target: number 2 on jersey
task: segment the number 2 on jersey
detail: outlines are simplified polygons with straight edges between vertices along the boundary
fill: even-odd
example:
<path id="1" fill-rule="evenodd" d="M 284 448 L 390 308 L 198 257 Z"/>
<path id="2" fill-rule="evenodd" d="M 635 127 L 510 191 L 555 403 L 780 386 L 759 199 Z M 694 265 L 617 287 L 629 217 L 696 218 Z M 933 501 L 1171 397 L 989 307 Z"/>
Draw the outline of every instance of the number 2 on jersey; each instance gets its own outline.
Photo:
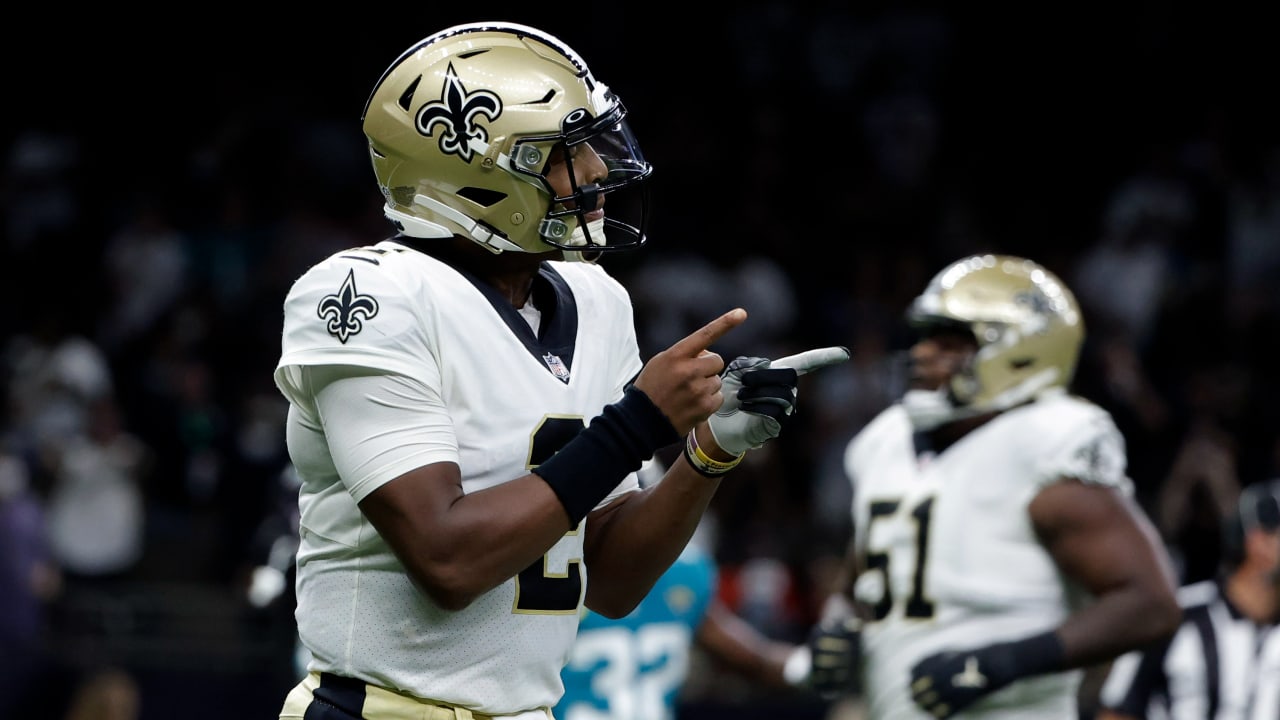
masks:
<path id="1" fill-rule="evenodd" d="M 516 576 L 516 599 L 514 612 L 522 614 L 559 614 L 576 613 L 582 594 L 581 558 L 570 559 L 564 571 L 553 570 L 549 554 L 545 554 Z M 585 425 L 581 417 L 557 417 L 547 416 L 532 434 L 529 459 L 530 470 L 547 460 L 577 435 Z M 579 532 L 575 529 L 568 534 Z"/>

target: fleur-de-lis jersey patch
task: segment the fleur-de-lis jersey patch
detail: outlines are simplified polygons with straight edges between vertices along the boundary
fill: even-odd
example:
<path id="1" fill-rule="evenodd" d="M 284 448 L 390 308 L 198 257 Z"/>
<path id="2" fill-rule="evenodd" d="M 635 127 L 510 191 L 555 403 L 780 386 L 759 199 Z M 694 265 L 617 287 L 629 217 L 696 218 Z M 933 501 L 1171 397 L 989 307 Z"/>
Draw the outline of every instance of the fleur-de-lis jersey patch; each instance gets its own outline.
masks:
<path id="1" fill-rule="evenodd" d="M 450 63 L 447 69 L 441 100 L 428 102 L 419 109 L 416 119 L 416 128 L 423 136 L 432 137 L 437 125 L 442 126 L 442 131 L 437 140 L 441 151 L 448 154 L 454 154 L 469 163 L 473 155 L 471 140 L 488 142 L 488 131 L 475 123 L 477 117 L 482 115 L 492 122 L 502 114 L 502 102 L 498 95 L 486 90 L 467 91 Z"/>
<path id="2" fill-rule="evenodd" d="M 337 338 L 344 344 L 352 337 L 362 330 L 365 323 L 377 315 L 379 307 L 377 300 L 369 295 L 361 295 L 356 288 L 353 268 L 348 273 L 339 291 L 322 298 L 317 308 L 317 315 L 326 322 L 326 328 L 329 334 Z"/>

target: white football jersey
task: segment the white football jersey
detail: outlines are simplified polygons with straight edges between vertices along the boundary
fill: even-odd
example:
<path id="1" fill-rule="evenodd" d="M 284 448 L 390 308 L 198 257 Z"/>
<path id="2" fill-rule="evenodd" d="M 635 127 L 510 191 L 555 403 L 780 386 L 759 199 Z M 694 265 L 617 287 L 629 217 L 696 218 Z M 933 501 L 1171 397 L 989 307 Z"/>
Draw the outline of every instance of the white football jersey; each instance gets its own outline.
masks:
<path id="1" fill-rule="evenodd" d="M 1050 555 L 1038 541 L 1026 509 L 1039 490 L 1063 475 L 1132 492 L 1127 476 L 1123 438 L 1102 408 L 1063 393 L 1052 393 L 1033 403 L 1005 412 L 937 454 L 917 449 L 907 414 L 896 403 L 875 418 L 847 445 L 844 467 L 853 485 L 855 541 L 861 573 L 854 586 L 855 598 L 871 606 L 875 618 L 863 628 L 864 678 L 871 719 L 930 718 L 913 703 L 909 687 L 911 668 L 924 657 L 942 650 L 964 650 L 1000 641 L 1020 639 L 1058 626 L 1082 595 L 1065 584 Z M 959 717 L 1075 720 L 1079 671 L 1027 678 L 985 698 Z"/>
<path id="2" fill-rule="evenodd" d="M 275 381 L 291 402 L 288 430 L 291 457 L 300 476 L 301 541 L 297 559 L 298 622 L 301 639 L 314 658 L 309 668 L 356 678 L 415 696 L 445 701 L 488 714 L 504 714 L 554 705 L 563 690 L 559 674 L 575 638 L 586 583 L 581 528 L 566 535 L 539 561 L 458 612 L 441 609 L 413 584 L 404 567 L 356 506 L 360 499 L 408 469 L 437 461 L 458 462 L 467 494 L 521 477 L 560 448 L 608 404 L 617 400 L 641 366 L 628 293 L 599 266 L 583 263 L 544 262 L 533 301 L 542 311 L 540 332 L 534 334 L 528 322 L 497 293 L 438 260 L 392 240 L 372 246 L 339 252 L 312 267 L 294 284 L 286 298 L 282 350 Z M 336 365 L 361 367 L 415 379 L 437 392 L 443 404 L 439 426 L 452 429 L 454 442 L 409 458 L 361 468 L 359 477 L 339 476 L 301 366 Z M 634 473 L 610 497 L 638 488 Z"/>

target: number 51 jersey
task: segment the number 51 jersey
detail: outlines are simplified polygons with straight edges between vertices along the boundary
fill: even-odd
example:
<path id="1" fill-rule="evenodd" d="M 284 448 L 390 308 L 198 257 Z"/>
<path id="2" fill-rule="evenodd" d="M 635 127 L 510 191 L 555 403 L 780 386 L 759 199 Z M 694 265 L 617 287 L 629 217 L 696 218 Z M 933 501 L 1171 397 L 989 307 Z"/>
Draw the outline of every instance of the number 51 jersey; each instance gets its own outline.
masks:
<path id="1" fill-rule="evenodd" d="M 394 240 L 337 253 L 315 265 L 295 282 L 286 300 L 281 357 L 274 377 L 291 404 L 288 431 L 291 456 L 301 479 L 298 571 L 299 635 L 314 658 L 310 668 L 355 677 L 416 696 L 444 700 L 494 715 L 554 705 L 562 690 L 559 673 L 574 640 L 586 582 L 581 525 L 530 566 L 458 612 L 441 609 L 416 587 L 391 549 L 359 511 L 357 503 L 380 486 L 415 467 L 438 461 L 457 462 L 466 494 L 519 478 L 556 452 L 609 403 L 616 401 L 641 367 L 629 299 L 624 289 L 599 266 L 583 263 L 544 262 L 534 286 L 533 302 L 542 314 L 537 334 L 525 318 L 491 287 L 436 258 Z M 421 426 L 434 437 L 407 457 L 392 448 L 350 476 L 339 476 L 314 401 L 300 367 L 343 364 L 411 378 L 432 391 L 432 397 L 408 401 L 433 413 Z M 614 493 L 638 487 L 633 474 Z M 369 428 L 371 438 L 396 429 Z"/>
<path id="2" fill-rule="evenodd" d="M 843 465 L 853 486 L 855 543 L 859 573 L 853 596 L 873 614 L 863 631 L 864 681 L 871 718 L 927 718 L 910 698 L 910 667 L 937 651 L 970 649 L 1005 640 L 1019 639 L 1057 626 L 1083 596 L 1067 585 L 1047 551 L 1040 545 L 1027 512 L 1029 503 L 1043 487 L 1065 476 L 1130 492 L 1123 439 L 1105 410 L 1065 393 L 1053 392 L 1034 402 L 1002 413 L 936 455 L 917 451 L 913 430 L 901 405 L 892 405 L 875 418 L 848 444 Z M 1069 672 L 1026 679 L 991 695 L 968 710 L 969 716 L 1036 719 L 1077 717 L 1075 702 L 1080 673 Z"/>

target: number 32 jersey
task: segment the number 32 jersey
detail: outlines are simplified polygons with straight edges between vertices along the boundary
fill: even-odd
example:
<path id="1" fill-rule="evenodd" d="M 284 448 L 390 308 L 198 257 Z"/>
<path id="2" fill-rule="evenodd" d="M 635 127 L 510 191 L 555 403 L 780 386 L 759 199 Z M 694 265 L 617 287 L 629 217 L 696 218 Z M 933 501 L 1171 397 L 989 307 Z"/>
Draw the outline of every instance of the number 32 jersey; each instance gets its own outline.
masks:
<path id="1" fill-rule="evenodd" d="M 641 367 L 629 298 L 623 288 L 599 266 L 583 263 L 544 262 L 534 287 L 533 303 L 541 312 L 540 332 L 491 287 L 439 260 L 395 240 L 338 253 L 316 264 L 295 282 L 286 300 L 281 356 L 274 379 L 291 404 L 287 429 L 291 456 L 300 477 L 301 540 L 298 556 L 299 635 L 314 658 L 310 669 L 345 675 L 424 698 L 442 700 L 493 715 L 553 706 L 562 690 L 559 672 L 573 644 L 586 583 L 581 526 L 567 535 L 527 569 L 456 612 L 439 608 L 415 586 L 391 549 L 359 511 L 357 503 L 380 486 L 415 467 L 445 460 L 459 465 L 466 494 L 519 478 L 548 458 L 621 394 Z M 325 365 L 356 366 L 365 372 L 410 378 L 425 396 L 402 399 L 404 404 L 432 413 L 422 423 L 436 440 L 408 454 L 400 443 L 344 474 L 338 473 L 330 443 L 304 368 Z M 394 434 L 396 428 L 369 427 L 365 437 Z M 337 422 L 359 423 L 359 405 Z M 632 474 L 614 495 L 638 486 Z"/>
<path id="2" fill-rule="evenodd" d="M 589 611 L 585 613 L 570 661 L 564 671 L 565 693 L 553 714 L 559 720 L 673 720 L 677 715 L 678 698 L 690 669 L 691 655 L 698 629 L 705 620 L 707 609 L 716 592 L 719 571 L 710 553 L 693 540 L 637 607 L 624 618 L 610 620 Z"/>
<path id="3" fill-rule="evenodd" d="M 869 423 L 847 446 L 843 466 L 853 485 L 855 546 L 860 573 L 853 589 L 856 600 L 868 606 L 873 616 L 863 633 L 864 681 L 871 718 L 927 718 L 910 698 L 910 668 L 921 659 L 941 650 L 964 650 L 1004 640 L 1019 639 L 1057 626 L 1083 597 L 1067 586 L 1047 551 L 1039 543 L 1026 509 L 1040 489 L 1064 476 L 1130 491 L 1123 439 L 1104 409 L 1059 391 L 995 417 L 938 454 L 918 451 L 910 422 L 900 405 L 892 405 Z M 961 716 L 1012 719 L 1075 718 L 1078 671 L 1025 679 L 985 698 Z"/>

